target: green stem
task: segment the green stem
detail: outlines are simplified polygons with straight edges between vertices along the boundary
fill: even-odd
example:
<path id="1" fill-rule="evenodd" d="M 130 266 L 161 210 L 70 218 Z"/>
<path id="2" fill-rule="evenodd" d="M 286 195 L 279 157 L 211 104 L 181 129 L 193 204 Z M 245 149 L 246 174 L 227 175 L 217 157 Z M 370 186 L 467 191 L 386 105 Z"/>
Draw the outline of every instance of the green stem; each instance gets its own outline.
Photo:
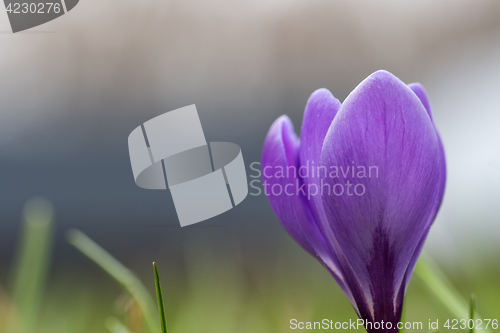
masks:
<path id="1" fill-rule="evenodd" d="M 161 325 L 162 333 L 167 333 L 166 316 L 165 312 L 163 299 L 160 281 L 156 263 L 154 261 L 153 263 L 155 278 L 155 282 L 157 295 L 159 312 L 160 313 Z"/>

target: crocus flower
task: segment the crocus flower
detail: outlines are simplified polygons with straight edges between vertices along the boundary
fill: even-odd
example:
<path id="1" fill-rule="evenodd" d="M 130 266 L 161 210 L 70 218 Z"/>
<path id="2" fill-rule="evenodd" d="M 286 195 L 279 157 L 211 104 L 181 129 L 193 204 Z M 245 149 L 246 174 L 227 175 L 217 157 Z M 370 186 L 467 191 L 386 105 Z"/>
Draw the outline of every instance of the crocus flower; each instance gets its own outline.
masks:
<path id="1" fill-rule="evenodd" d="M 273 123 L 265 140 L 262 158 L 262 169 L 264 190 L 278 219 L 293 239 L 327 268 L 348 298 L 360 318 L 369 323 L 384 323 L 385 327 L 364 325 L 369 332 L 398 331 L 397 324 L 401 318 L 404 295 L 425 240 L 442 201 L 446 177 L 444 151 L 433 121 L 428 97 L 423 87 L 417 83 L 406 85 L 388 71 L 377 71 L 369 76 L 354 89 L 342 104 L 326 89 L 317 90 L 310 96 L 305 109 L 300 137 L 295 134 L 292 123 L 287 116 L 282 116 Z"/>

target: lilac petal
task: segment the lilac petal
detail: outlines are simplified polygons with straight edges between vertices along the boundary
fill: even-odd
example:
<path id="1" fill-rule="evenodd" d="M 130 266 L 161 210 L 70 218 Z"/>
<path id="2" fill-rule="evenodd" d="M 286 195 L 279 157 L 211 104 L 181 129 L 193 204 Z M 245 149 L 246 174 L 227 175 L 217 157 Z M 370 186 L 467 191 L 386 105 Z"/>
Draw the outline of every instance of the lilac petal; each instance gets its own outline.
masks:
<path id="1" fill-rule="evenodd" d="M 403 294 L 406 292 L 410 279 L 415 267 L 431 226 L 441 205 L 444 193 L 446 180 L 446 166 L 444 150 L 441 139 L 434 125 L 439 142 L 440 171 L 439 186 L 439 191 L 435 208 L 435 213 L 432 219 L 430 220 L 425 232 L 416 248 L 408 267 L 405 276 L 405 282 L 402 289 Z M 433 121 L 429 98 L 425 89 L 420 83 L 412 83 L 407 85 L 417 96 L 426 110 L 432 121 Z"/>
<path id="2" fill-rule="evenodd" d="M 405 275 L 404 283 L 402 283 L 400 290 L 403 296 L 404 295 L 408 287 L 410 281 L 411 275 L 412 275 L 419 257 L 424 245 L 426 239 L 430 230 L 430 227 L 426 229 L 417 246 L 408 265 Z M 402 301 L 401 299 L 401 303 L 402 305 Z"/>
<path id="3" fill-rule="evenodd" d="M 300 156 L 302 166 L 306 160 L 310 165 L 313 162 L 319 165 L 319 162 L 324 139 L 331 124 L 336 114 L 340 108 L 341 104 L 327 89 L 318 89 L 310 96 L 306 105 L 301 131 L 301 141 Z"/>
<path id="4" fill-rule="evenodd" d="M 439 134 L 435 128 L 439 140 L 440 156 L 440 173 L 441 171 L 440 180 L 440 190 L 438 202 L 436 206 L 436 215 L 441 205 L 444 194 L 446 179 L 446 166 L 444 148 Z M 422 103 L 434 124 L 429 98 L 426 91 L 424 87 L 419 83 L 412 83 L 407 86 L 415 93 Z"/>
<path id="5" fill-rule="evenodd" d="M 300 166 L 305 169 L 307 173 L 303 180 L 306 185 L 307 198 L 305 197 L 305 204 L 309 205 L 315 221 L 326 219 L 321 197 L 321 187 L 320 176 L 316 171 L 316 167 L 321 165 L 320 157 L 325 137 L 330 126 L 341 105 L 339 101 L 326 89 L 318 89 L 309 98 L 305 109 L 301 131 L 300 158 Z"/>
<path id="6" fill-rule="evenodd" d="M 447 174 L 446 171 L 446 165 L 444 148 L 441 139 L 439 135 L 436 130 L 436 132 L 439 143 L 439 155 L 440 159 L 439 166 L 440 170 L 439 189 L 438 197 L 433 220 L 435 218 L 441 206 L 444 194 Z M 430 223 L 432 224 L 433 221 Z"/>
<path id="7" fill-rule="evenodd" d="M 345 278 L 335 251 L 331 248 L 322 234 L 318 221 L 325 218 L 324 210 L 320 193 L 321 184 L 319 175 L 315 173 L 315 167 L 320 165 L 320 158 L 324 140 L 330 126 L 336 114 L 340 108 L 341 104 L 331 93 L 329 90 L 323 88 L 317 90 L 311 94 L 306 105 L 304 113 L 301 131 L 300 152 L 300 166 L 306 168 L 308 174 L 304 177 L 301 177 L 302 184 L 306 184 L 305 185 L 307 195 L 301 195 L 308 214 L 308 224 L 302 228 L 308 239 L 316 239 L 315 246 L 315 250 L 324 263 L 326 267 L 337 281 L 343 291 L 354 306 L 355 310 L 359 313 L 350 290 L 345 283 Z"/>
<path id="8" fill-rule="evenodd" d="M 366 302 L 369 306 L 367 312 L 360 315 L 365 319 L 390 321 L 394 323 L 400 319 L 402 307 L 399 301 L 401 286 L 406 284 L 405 273 L 419 243 L 425 234 L 428 222 L 434 218 L 439 189 L 440 175 L 439 141 L 432 122 L 421 102 L 409 88 L 393 75 L 385 71 L 378 71 L 367 78 L 350 94 L 338 112 L 326 137 L 321 156 L 322 163 L 326 166 L 338 166 L 340 173 L 340 178 L 324 177 L 325 181 L 339 193 L 341 185 L 345 192 L 341 195 L 324 193 L 322 197 L 328 222 L 322 226 L 324 230 L 331 229 L 333 237 L 328 241 L 338 243 L 347 264 L 343 263 L 344 272 L 351 270 L 349 285 L 359 284 L 363 294 L 355 296 L 357 302 Z M 354 166 L 355 172 L 341 173 Z M 364 166 L 365 178 L 361 172 Z"/>
<path id="9" fill-rule="evenodd" d="M 428 95 L 425 89 L 420 83 L 416 82 L 408 84 L 408 86 L 417 96 L 423 105 L 428 114 L 432 121 L 433 121 L 432 113 L 429 100 Z"/>
<path id="10" fill-rule="evenodd" d="M 265 139 L 262 156 L 262 174 L 264 189 L 273 210 L 278 219 L 285 229 L 297 243 L 313 256 L 315 256 L 316 252 L 303 233 L 299 219 L 305 219 L 303 212 L 297 212 L 302 208 L 297 204 L 298 198 L 295 196 L 287 196 L 285 192 L 279 190 L 287 187 L 295 188 L 295 180 L 282 176 L 276 177 L 276 173 L 281 169 L 285 176 L 288 166 L 296 166 L 298 162 L 298 157 L 299 141 L 293 129 L 293 125 L 287 116 L 281 116 L 272 125 Z"/>
<path id="11" fill-rule="evenodd" d="M 320 232 L 308 206 L 303 197 L 297 189 L 302 184 L 302 180 L 290 169 L 289 177 L 281 177 L 278 170 L 284 170 L 284 176 L 289 167 L 294 167 L 297 171 L 299 166 L 298 150 L 299 142 L 293 130 L 293 126 L 288 116 L 282 116 L 273 123 L 266 137 L 262 157 L 262 176 L 269 201 L 279 221 L 294 240 L 310 254 L 320 261 L 329 271 L 335 279 L 348 298 L 354 303 L 353 298 L 340 269 L 334 253 L 328 249 L 326 240 Z M 279 188 L 293 194 L 288 196 L 285 191 L 281 192 Z M 275 185 L 275 191 L 272 190 Z"/>

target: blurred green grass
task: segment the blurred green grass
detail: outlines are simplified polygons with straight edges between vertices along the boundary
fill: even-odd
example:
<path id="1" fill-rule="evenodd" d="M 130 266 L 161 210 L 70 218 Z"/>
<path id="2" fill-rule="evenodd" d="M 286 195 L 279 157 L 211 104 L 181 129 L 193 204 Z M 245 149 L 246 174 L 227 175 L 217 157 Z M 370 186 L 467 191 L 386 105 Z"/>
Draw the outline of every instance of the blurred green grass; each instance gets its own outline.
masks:
<path id="1" fill-rule="evenodd" d="M 169 332 L 178 333 L 207 332 L 227 333 L 264 332 L 293 332 L 288 322 L 293 318 L 299 321 L 320 321 L 325 318 L 341 322 L 357 319 L 355 312 L 327 271 L 289 239 L 285 237 L 271 254 L 257 249 L 244 251 L 237 240 L 215 242 L 205 237 L 195 237 L 185 242 L 181 269 L 169 267 L 168 253 L 158 253 L 158 259 Z M 7 289 L 2 282 L 0 286 L 0 333 L 68 333 L 79 332 L 145 333 L 149 331 L 140 305 L 111 279 L 105 275 L 77 274 L 68 271 L 60 270 L 46 277 L 48 271 L 52 222 L 45 225 L 45 231 L 33 233 L 29 226 L 41 227 L 36 223 L 44 213 L 43 205 L 34 206 L 41 215 L 25 214 L 24 229 L 14 266 L 13 282 Z M 473 292 L 477 295 L 477 309 L 483 318 L 500 318 L 500 271 L 497 258 L 493 255 L 475 262 L 472 271 L 467 264 L 441 267 L 464 300 Z M 438 319 L 441 325 L 452 316 L 435 297 L 429 297 L 428 287 L 414 275 L 405 299 L 404 320 L 426 322 Z M 142 281 L 146 289 L 142 291 L 154 295 L 154 277 L 152 271 L 142 275 L 151 277 Z M 157 310 L 148 305 L 148 311 L 155 311 L 158 333 L 160 330 L 160 319 Z M 96 252 L 101 259 L 102 253 Z"/>

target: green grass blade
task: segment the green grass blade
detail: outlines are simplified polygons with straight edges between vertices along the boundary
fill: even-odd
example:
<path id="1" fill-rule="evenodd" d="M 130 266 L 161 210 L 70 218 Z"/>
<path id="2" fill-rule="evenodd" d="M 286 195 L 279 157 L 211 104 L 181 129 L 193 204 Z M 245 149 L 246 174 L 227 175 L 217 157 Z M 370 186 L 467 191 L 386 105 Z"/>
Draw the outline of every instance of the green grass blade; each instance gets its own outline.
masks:
<path id="1" fill-rule="evenodd" d="M 458 319 L 463 319 L 468 318 L 468 304 L 462 297 L 436 265 L 428 258 L 423 255 L 421 255 L 414 271 L 426 288 L 435 299 L 439 301 L 441 305 L 447 309 L 449 313 L 453 315 Z"/>
<path id="2" fill-rule="evenodd" d="M 476 315 L 477 299 L 475 294 L 471 294 L 470 303 L 470 319 L 475 320 Z M 470 333 L 474 333 L 474 324 L 473 326 L 470 330 Z"/>
<path id="3" fill-rule="evenodd" d="M 142 312 L 147 326 L 152 333 L 158 332 L 156 307 L 152 298 L 145 287 L 135 275 L 101 247 L 81 232 L 77 230 L 70 230 L 67 234 L 67 241 L 71 244 L 100 267 L 121 285 L 131 296 L 137 303 Z"/>
<path id="4" fill-rule="evenodd" d="M 39 198 L 31 200 L 27 203 L 23 211 L 23 229 L 20 244 L 16 254 L 12 284 L 12 300 L 16 312 L 19 323 L 9 323 L 8 327 L 8 331 L 14 330 L 30 333 L 34 331 L 37 323 L 44 287 L 50 263 L 52 248 L 53 214 L 53 209 L 51 204 L 43 199 Z"/>
<path id="5" fill-rule="evenodd" d="M 161 325 L 162 333 L 167 333 L 166 316 L 165 312 L 163 299 L 160 281 L 156 263 L 154 261 L 153 263 L 155 278 L 155 282 L 157 295 L 159 312 L 160 313 Z"/>
<path id="6" fill-rule="evenodd" d="M 453 286 L 443 273 L 432 260 L 422 254 L 414 270 L 415 276 L 418 276 L 419 280 L 432 297 L 443 307 L 456 319 L 468 319 L 470 314 L 469 304 Z M 482 333 L 492 333 L 489 329 L 483 329 Z M 475 312 L 476 319 L 480 319 L 479 313 Z"/>

